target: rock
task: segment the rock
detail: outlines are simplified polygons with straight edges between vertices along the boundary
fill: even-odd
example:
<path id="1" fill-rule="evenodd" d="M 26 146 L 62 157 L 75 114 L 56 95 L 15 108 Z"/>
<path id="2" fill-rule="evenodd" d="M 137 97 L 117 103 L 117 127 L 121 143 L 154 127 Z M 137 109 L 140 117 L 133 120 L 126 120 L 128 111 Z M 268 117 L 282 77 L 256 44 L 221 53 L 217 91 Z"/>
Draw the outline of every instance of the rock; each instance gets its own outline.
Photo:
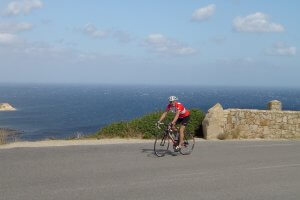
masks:
<path id="1" fill-rule="evenodd" d="M 282 109 L 282 103 L 281 102 L 277 100 L 272 100 L 274 101 L 270 101 L 268 104 L 268 110 L 274 110 L 281 111 Z"/>
<path id="2" fill-rule="evenodd" d="M 217 104 L 208 110 L 208 114 L 205 117 L 202 123 L 203 127 L 203 132 L 205 140 L 206 139 L 217 139 L 219 135 L 224 134 L 224 124 L 225 124 L 224 120 L 222 120 L 224 117 L 224 111 L 222 106 L 220 105 L 222 104 L 217 103 Z"/>
<path id="3" fill-rule="evenodd" d="M 16 109 L 8 103 L 0 103 L 0 111 L 15 111 Z"/>

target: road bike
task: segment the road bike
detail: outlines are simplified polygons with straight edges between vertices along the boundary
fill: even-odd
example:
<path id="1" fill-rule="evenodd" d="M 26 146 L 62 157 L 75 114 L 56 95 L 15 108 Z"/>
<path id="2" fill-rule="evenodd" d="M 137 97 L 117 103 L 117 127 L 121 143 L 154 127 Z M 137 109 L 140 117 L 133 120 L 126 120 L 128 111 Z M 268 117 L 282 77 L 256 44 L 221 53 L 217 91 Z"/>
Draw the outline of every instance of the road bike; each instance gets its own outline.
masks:
<path id="1" fill-rule="evenodd" d="M 157 128 L 161 130 L 156 136 L 156 138 L 154 144 L 154 153 L 159 157 L 163 157 L 166 153 L 170 152 L 169 149 L 170 143 L 171 143 L 173 147 L 173 151 L 176 152 L 176 147 L 178 144 L 179 133 L 178 130 L 173 130 L 171 125 L 167 125 L 163 123 L 159 123 L 158 125 L 157 123 Z M 193 135 L 186 131 L 185 130 L 184 136 L 184 140 L 183 145 L 180 149 L 179 152 L 183 155 L 187 155 L 191 154 L 194 148 L 195 142 Z M 165 129 L 161 129 L 160 125 L 164 125 Z"/>

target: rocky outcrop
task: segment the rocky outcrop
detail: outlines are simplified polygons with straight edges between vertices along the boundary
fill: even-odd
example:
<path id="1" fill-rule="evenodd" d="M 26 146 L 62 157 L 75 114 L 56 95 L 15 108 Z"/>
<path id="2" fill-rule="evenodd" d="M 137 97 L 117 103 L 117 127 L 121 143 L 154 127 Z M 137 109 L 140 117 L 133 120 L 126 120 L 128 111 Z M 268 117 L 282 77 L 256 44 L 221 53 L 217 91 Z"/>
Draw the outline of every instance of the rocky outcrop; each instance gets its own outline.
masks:
<path id="1" fill-rule="evenodd" d="M 214 139 L 237 138 L 300 138 L 300 111 L 281 111 L 282 106 L 280 101 L 275 100 L 268 103 L 268 110 L 242 109 L 227 109 L 223 110 L 222 106 L 219 104 L 217 104 L 209 110 L 202 124 L 203 126 L 204 137 L 207 139 Z"/>
<path id="2" fill-rule="evenodd" d="M 16 109 L 8 103 L 0 103 L 0 111 L 15 111 Z"/>
<path id="3" fill-rule="evenodd" d="M 208 115 L 207 113 L 202 123 L 203 129 L 204 138 L 209 139 L 213 139 L 219 137 L 217 136 L 224 133 L 224 111 L 222 106 L 219 103 L 217 104 L 208 110 Z"/>

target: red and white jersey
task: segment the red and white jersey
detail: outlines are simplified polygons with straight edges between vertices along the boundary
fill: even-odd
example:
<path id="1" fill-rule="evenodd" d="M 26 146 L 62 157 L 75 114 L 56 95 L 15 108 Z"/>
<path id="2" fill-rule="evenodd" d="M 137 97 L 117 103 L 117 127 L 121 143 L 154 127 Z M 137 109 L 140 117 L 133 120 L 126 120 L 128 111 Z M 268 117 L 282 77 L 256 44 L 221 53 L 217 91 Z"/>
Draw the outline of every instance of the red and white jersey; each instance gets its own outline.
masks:
<path id="1" fill-rule="evenodd" d="M 167 113 L 169 111 L 170 111 L 174 113 L 176 113 L 179 109 L 180 115 L 179 113 L 179 118 L 183 118 L 189 116 L 190 113 L 189 112 L 181 103 L 177 102 L 176 102 L 174 107 L 172 104 L 168 104 L 168 106 L 166 108 Z"/>

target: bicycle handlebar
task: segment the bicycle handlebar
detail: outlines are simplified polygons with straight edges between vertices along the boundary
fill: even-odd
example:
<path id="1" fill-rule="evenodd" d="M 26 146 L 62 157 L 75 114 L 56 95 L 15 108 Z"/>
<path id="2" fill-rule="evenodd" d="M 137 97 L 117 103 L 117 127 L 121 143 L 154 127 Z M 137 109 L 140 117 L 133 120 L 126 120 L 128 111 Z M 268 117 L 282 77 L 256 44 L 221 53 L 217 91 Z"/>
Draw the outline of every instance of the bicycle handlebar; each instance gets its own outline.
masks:
<path id="1" fill-rule="evenodd" d="M 157 128 L 160 129 L 161 129 L 160 125 L 165 125 L 165 123 L 159 122 L 157 122 L 156 125 Z"/>
<path id="2" fill-rule="evenodd" d="M 171 130 L 172 128 L 173 127 L 169 124 L 164 123 L 160 122 L 157 122 L 156 125 L 157 128 L 160 129 L 161 129 L 160 125 L 163 125 L 168 126 L 168 130 Z"/>

